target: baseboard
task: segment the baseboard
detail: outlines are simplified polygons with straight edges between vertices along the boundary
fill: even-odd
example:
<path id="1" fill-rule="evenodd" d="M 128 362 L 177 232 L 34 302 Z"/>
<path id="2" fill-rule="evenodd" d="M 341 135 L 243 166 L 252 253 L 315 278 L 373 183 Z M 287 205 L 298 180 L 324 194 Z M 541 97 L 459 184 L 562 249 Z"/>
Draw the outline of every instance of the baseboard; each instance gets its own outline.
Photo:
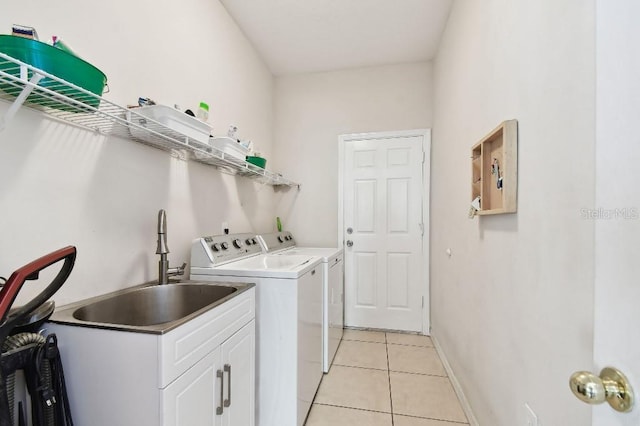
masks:
<path id="1" fill-rule="evenodd" d="M 453 372 L 444 352 L 437 339 L 432 332 L 431 339 L 444 367 L 451 382 L 455 392 L 467 417 L 470 426 L 479 426 L 479 424 L 466 397 L 463 392 L 459 382 Z"/>

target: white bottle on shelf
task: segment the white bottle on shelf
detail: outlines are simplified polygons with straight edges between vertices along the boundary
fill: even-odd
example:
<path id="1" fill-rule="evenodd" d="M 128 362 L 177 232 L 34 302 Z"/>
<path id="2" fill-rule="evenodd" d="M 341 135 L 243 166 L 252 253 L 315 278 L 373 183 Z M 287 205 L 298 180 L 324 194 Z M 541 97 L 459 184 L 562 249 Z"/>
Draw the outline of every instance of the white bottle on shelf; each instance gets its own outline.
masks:
<path id="1" fill-rule="evenodd" d="M 199 107 L 197 111 L 197 115 L 196 115 L 198 119 L 204 122 L 208 121 L 209 112 L 209 108 L 208 104 L 204 102 L 200 102 Z"/>

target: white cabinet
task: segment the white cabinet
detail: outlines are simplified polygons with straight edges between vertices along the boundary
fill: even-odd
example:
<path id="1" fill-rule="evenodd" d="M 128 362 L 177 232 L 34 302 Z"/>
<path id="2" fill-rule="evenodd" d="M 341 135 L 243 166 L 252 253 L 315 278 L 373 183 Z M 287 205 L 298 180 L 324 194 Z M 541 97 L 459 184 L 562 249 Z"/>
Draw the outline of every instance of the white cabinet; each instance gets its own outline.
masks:
<path id="1" fill-rule="evenodd" d="M 222 344 L 221 348 L 224 391 L 223 398 L 222 426 L 236 426 L 240 425 L 253 426 L 255 421 L 255 321 L 253 321 Z"/>
<path id="2" fill-rule="evenodd" d="M 167 426 L 208 426 L 221 424 L 216 413 L 216 407 L 220 399 L 223 377 L 217 378 L 217 373 L 222 371 L 220 360 L 220 351 L 218 350 L 208 355 L 167 387 L 161 391 L 162 425 Z"/>
<path id="3" fill-rule="evenodd" d="M 198 363 L 161 391 L 162 426 L 223 426 L 240 425 L 253 426 L 255 422 L 255 321 L 251 321 Z"/>
<path id="4" fill-rule="evenodd" d="M 153 334 L 68 325 L 53 322 L 47 323 L 47 332 L 57 333 L 74 423 L 79 425 L 106 426 L 120 425 L 153 426 L 254 426 L 255 411 L 255 288 L 250 288 L 239 295 L 165 334 Z"/>

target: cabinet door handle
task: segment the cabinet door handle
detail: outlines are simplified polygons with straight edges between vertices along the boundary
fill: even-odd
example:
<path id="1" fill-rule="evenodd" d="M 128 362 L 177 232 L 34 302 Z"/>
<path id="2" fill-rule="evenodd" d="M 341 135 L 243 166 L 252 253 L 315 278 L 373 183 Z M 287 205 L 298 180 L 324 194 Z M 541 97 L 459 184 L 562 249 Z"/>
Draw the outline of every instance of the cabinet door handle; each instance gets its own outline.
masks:
<path id="1" fill-rule="evenodd" d="M 228 399 L 224 400 L 224 407 L 229 407 L 231 404 L 231 366 L 230 364 L 226 364 L 224 365 L 224 369 L 228 374 L 228 387 L 227 391 Z"/>
<path id="2" fill-rule="evenodd" d="M 216 409 L 216 414 L 218 415 L 222 415 L 223 413 L 223 408 L 224 402 L 223 404 L 224 384 L 224 374 L 222 370 L 217 370 L 217 378 L 220 378 L 221 387 L 220 390 L 220 404 Z"/>

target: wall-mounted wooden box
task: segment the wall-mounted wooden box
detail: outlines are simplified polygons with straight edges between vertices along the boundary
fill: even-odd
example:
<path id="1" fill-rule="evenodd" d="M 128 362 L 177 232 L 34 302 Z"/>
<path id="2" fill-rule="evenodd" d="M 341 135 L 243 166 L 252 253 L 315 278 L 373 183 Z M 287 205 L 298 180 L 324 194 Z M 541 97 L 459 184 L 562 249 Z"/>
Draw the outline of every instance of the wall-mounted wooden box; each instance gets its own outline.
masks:
<path id="1" fill-rule="evenodd" d="M 515 213 L 517 209 L 517 145 L 518 133 L 517 120 L 507 120 L 502 123 L 479 142 L 472 147 L 472 201 L 480 196 L 480 207 L 474 214 L 483 215 L 510 213 Z"/>

